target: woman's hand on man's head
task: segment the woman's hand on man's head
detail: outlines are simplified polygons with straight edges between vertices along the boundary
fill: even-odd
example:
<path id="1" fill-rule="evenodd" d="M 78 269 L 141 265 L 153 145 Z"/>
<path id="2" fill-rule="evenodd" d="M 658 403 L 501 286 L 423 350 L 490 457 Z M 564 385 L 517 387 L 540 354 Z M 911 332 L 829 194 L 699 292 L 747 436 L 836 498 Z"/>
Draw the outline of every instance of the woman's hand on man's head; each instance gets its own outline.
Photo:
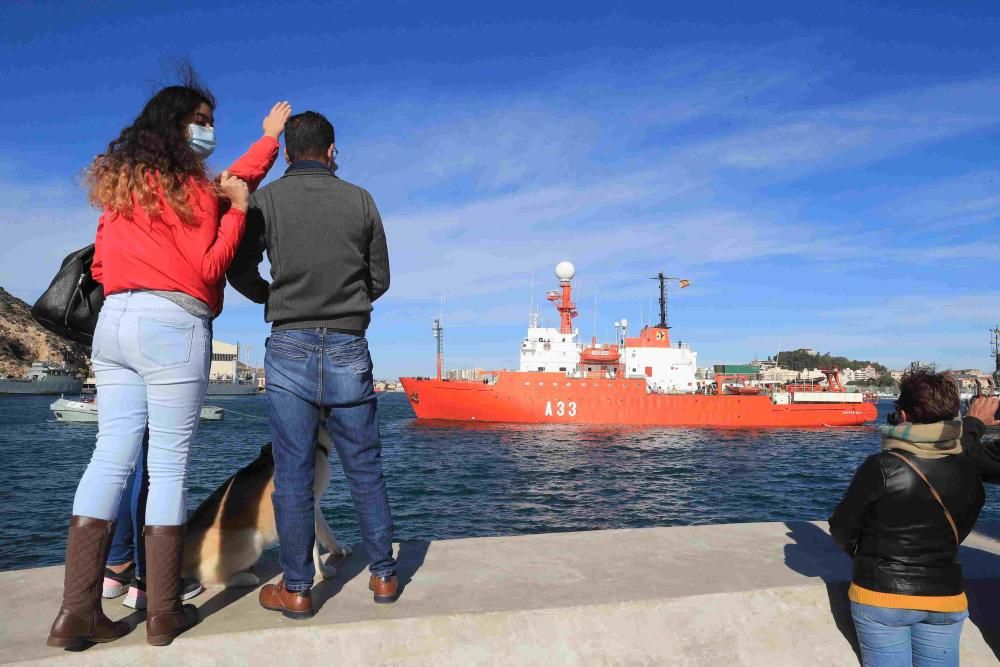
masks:
<path id="1" fill-rule="evenodd" d="M 273 107 L 264 119 L 262 125 L 264 134 L 273 138 L 278 139 L 284 130 L 286 122 L 292 113 L 292 109 L 290 105 L 287 101 L 279 101 Z"/>

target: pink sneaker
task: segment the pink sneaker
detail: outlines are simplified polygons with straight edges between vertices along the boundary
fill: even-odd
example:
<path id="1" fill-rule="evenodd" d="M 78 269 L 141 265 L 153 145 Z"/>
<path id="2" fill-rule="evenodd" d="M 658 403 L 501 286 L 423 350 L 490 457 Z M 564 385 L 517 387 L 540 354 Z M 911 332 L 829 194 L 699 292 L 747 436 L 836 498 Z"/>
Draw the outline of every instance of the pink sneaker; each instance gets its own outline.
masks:
<path id="1" fill-rule="evenodd" d="M 147 606 L 147 600 L 144 581 L 133 578 L 128 589 L 128 592 L 122 604 L 127 607 L 138 610 L 145 610 Z"/>
<path id="2" fill-rule="evenodd" d="M 129 583 L 133 578 L 134 568 L 134 564 L 121 573 L 116 573 L 106 567 L 105 569 L 102 590 L 102 597 L 106 599 L 111 599 L 116 598 L 126 593 L 129 589 Z"/>
<path id="3" fill-rule="evenodd" d="M 138 610 L 144 610 L 147 606 L 147 600 L 144 581 L 133 578 L 128 589 L 128 594 L 123 602 L 123 606 Z M 198 595 L 205 590 L 198 581 L 191 579 L 182 579 L 181 584 L 180 601 L 186 601 Z"/>

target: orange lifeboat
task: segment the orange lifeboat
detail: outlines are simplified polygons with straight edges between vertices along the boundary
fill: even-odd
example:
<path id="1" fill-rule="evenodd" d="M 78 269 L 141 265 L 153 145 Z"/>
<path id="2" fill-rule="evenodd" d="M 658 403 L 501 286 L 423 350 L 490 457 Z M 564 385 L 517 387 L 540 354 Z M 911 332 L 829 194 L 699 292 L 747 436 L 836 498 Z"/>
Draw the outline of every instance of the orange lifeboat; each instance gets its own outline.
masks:
<path id="1" fill-rule="evenodd" d="M 598 364 L 603 365 L 619 363 L 620 353 L 619 346 L 615 344 L 593 344 L 582 349 L 580 355 L 580 362 L 586 364 Z"/>
<path id="2" fill-rule="evenodd" d="M 731 386 L 727 387 L 728 391 L 733 395 L 750 396 L 755 396 L 761 394 L 761 390 L 758 386 L 745 385 L 740 386 Z"/>

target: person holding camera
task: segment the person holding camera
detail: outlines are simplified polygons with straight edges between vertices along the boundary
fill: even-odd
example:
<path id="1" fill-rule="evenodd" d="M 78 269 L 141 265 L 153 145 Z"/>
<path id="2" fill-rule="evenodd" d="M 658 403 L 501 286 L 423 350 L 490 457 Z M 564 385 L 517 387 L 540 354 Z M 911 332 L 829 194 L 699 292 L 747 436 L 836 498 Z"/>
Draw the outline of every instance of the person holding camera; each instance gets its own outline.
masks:
<path id="1" fill-rule="evenodd" d="M 977 460 L 997 454 L 993 448 L 984 449 L 975 433 L 963 438 L 964 422 L 958 418 L 960 406 L 958 386 L 945 374 L 914 367 L 902 377 L 896 411 L 880 429 L 883 450 L 865 459 L 829 520 L 831 536 L 853 557 L 853 574 L 849 595 L 864 666 L 875 667 L 902 665 L 957 665 L 961 630 L 968 613 L 961 566 L 957 558 L 959 546 L 971 531 L 986 500 Z M 993 424 L 990 402 L 977 402 L 976 413 L 965 421 L 983 426 Z M 976 451 L 967 453 L 963 440 L 977 446 Z"/>

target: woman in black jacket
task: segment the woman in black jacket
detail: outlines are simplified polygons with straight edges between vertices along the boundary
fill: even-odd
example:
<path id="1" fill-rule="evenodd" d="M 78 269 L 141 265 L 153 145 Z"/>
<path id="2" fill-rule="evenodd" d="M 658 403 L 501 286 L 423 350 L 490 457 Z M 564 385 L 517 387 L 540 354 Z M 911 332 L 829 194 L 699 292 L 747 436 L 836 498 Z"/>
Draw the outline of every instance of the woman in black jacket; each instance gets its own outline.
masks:
<path id="1" fill-rule="evenodd" d="M 912 369 L 902 378 L 896 413 L 889 416 L 890 425 L 881 427 L 882 451 L 865 459 L 829 521 L 832 536 L 855 560 L 849 597 L 864 664 L 869 667 L 904 665 L 959 665 L 959 640 L 964 620 L 968 617 L 961 567 L 957 559 L 958 547 L 971 531 L 984 503 L 984 490 L 975 463 L 961 453 L 962 422 L 957 418 L 960 404 L 957 386 L 948 376 L 925 369 Z"/>

